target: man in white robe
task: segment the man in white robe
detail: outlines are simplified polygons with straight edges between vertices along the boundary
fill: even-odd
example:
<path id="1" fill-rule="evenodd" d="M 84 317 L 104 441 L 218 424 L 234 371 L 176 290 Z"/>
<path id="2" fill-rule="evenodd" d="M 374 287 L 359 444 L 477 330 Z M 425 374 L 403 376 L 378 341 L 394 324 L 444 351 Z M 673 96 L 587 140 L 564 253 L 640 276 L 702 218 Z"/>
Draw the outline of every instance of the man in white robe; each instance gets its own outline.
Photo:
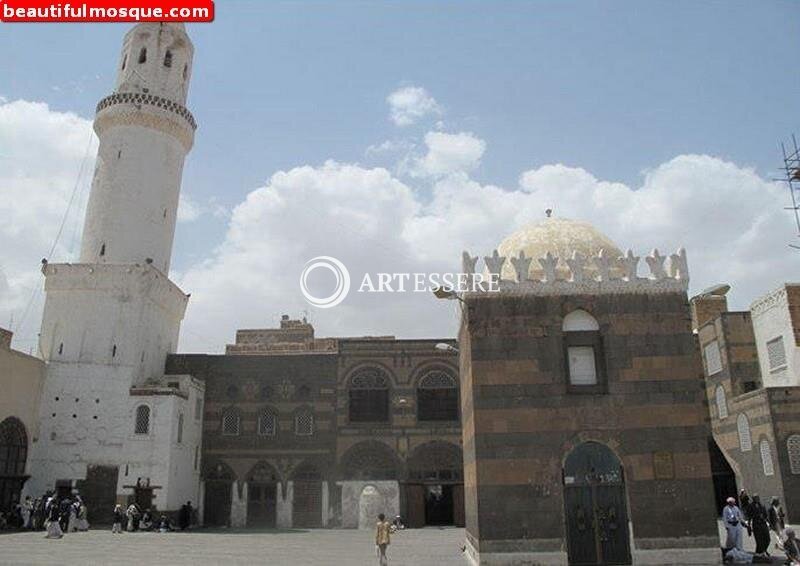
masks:
<path id="1" fill-rule="evenodd" d="M 744 518 L 742 513 L 733 497 L 729 497 L 726 505 L 723 510 L 722 517 L 727 534 L 727 538 L 725 546 L 726 549 L 735 548 L 739 550 L 743 550 L 743 536 L 742 529 L 744 522 Z"/>

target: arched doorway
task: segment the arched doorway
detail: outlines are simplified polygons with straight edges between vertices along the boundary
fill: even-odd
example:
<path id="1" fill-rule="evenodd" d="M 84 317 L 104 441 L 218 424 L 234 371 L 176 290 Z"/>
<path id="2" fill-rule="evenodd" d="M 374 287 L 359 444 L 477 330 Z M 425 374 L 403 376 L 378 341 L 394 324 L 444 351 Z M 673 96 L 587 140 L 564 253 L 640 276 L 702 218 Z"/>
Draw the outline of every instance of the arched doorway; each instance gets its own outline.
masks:
<path id="1" fill-rule="evenodd" d="M 709 438 L 708 444 L 715 498 L 718 514 L 721 514 L 726 504 L 726 499 L 731 496 L 735 497 L 738 492 L 737 487 L 735 474 L 728 461 L 716 442 L 713 438 Z"/>
<path id="2" fill-rule="evenodd" d="M 453 444 L 440 441 L 432 441 L 417 447 L 411 454 L 408 464 L 409 479 L 406 488 L 406 516 L 408 527 L 418 527 L 433 525 L 464 525 L 463 465 L 461 449 Z"/>
<path id="3" fill-rule="evenodd" d="M 274 528 L 276 523 L 277 487 L 279 480 L 278 472 L 267 462 L 258 462 L 247 476 L 248 486 L 248 502 L 247 522 L 248 526 Z"/>
<path id="4" fill-rule="evenodd" d="M 575 448 L 566 459 L 563 472 L 564 484 L 564 499 L 569 563 L 575 565 L 614 565 L 631 563 L 628 527 L 628 521 L 623 468 L 618 458 L 609 448 L 597 442 L 586 442 Z"/>
<path id="5" fill-rule="evenodd" d="M 359 500 L 359 508 L 358 529 L 368 529 L 373 527 L 379 513 L 385 513 L 387 509 L 387 504 L 386 499 L 378 488 L 372 485 L 367 485 L 362 490 Z"/>
<path id="6" fill-rule="evenodd" d="M 23 423 L 15 417 L 8 417 L 0 423 L 0 511 L 7 512 L 13 509 L 20 499 L 20 493 L 25 482 L 29 478 L 25 474 L 28 444 L 26 431 Z"/>
<path id="7" fill-rule="evenodd" d="M 203 516 L 205 526 L 226 526 L 230 523 L 232 492 L 232 485 L 235 479 L 235 475 L 229 466 L 220 462 L 209 467 L 203 475 L 205 488 L 205 492 Z"/>
<path id="8" fill-rule="evenodd" d="M 317 528 L 322 526 L 322 477 L 317 467 L 312 464 L 304 463 L 297 468 L 292 475 L 293 485 L 293 493 L 292 522 L 294 527 Z"/>
<path id="9" fill-rule="evenodd" d="M 340 476 L 346 480 L 362 480 L 366 481 L 395 480 L 399 477 L 400 462 L 393 449 L 380 441 L 365 441 L 352 446 L 342 457 L 340 468 Z"/>

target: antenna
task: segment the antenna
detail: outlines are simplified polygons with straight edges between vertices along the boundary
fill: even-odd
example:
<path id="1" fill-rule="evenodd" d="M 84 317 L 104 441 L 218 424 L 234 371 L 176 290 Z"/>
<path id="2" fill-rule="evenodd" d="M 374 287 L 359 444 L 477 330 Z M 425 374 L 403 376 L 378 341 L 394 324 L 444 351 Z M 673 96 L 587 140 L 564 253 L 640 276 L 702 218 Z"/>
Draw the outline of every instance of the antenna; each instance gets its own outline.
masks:
<path id="1" fill-rule="evenodd" d="M 783 155 L 785 178 L 781 180 L 787 183 L 790 194 L 792 206 L 785 209 L 793 211 L 797 230 L 796 236 L 800 239 L 800 205 L 798 205 L 798 200 L 800 188 L 800 150 L 794 133 L 791 138 L 792 145 L 787 149 L 786 144 L 781 143 L 781 147 Z M 789 244 L 790 247 L 800 250 L 800 245 Z"/>

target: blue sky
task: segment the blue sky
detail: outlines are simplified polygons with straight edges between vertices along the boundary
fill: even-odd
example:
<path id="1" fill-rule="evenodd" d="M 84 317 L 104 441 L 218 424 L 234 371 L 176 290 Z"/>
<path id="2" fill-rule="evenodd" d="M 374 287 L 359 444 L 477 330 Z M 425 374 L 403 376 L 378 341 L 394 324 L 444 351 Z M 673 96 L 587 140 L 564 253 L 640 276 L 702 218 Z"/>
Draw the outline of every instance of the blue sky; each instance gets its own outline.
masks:
<path id="1" fill-rule="evenodd" d="M 486 151 L 469 173 L 470 181 L 515 189 L 522 173 L 551 163 L 585 169 L 598 179 L 638 188 L 645 173 L 684 153 L 706 155 L 752 169 L 764 181 L 775 175 L 780 162 L 778 143 L 800 129 L 798 57 L 800 53 L 800 4 L 794 2 L 279 2 L 219 0 L 214 23 L 187 26 L 195 46 L 195 61 L 188 105 L 199 122 L 196 143 L 185 168 L 183 191 L 197 202 L 221 204 L 230 211 L 277 172 L 305 165 L 319 168 L 326 159 L 368 167 L 392 165 L 366 152 L 366 148 L 388 140 L 405 141 L 424 148 L 423 136 L 435 126 L 427 120 L 399 129 L 388 117 L 387 96 L 401 86 L 423 87 L 439 104 L 443 132 L 470 132 L 487 143 Z M 0 27 L 0 97 L 47 103 L 51 112 L 72 112 L 90 121 L 96 102 L 110 91 L 125 25 L 4 25 Z M 177 271 L 189 270 L 225 241 L 231 217 L 208 214 L 178 227 L 174 265 Z M 395 177 L 411 184 L 420 206 L 434 200 L 435 182 L 412 182 L 398 172 Z M 790 223 L 781 238 L 792 238 Z"/>

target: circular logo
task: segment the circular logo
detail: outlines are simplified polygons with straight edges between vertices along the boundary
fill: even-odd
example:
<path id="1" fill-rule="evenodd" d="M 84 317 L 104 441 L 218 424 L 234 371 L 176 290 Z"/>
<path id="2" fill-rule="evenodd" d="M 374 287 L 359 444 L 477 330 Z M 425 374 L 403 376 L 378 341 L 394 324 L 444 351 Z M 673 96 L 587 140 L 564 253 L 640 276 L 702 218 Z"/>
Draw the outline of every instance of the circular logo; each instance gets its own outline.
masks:
<path id="1" fill-rule="evenodd" d="M 300 276 L 300 285 L 301 291 L 308 302 L 312 305 L 319 308 L 330 308 L 335 306 L 342 302 L 349 292 L 350 286 L 350 277 L 349 272 L 342 262 L 335 258 L 328 256 L 318 256 L 308 261 L 305 266 Z M 326 297 L 321 298 L 313 296 L 308 288 L 307 283 L 308 276 L 317 268 L 323 268 L 332 272 L 336 278 L 336 286 L 332 294 Z"/>

